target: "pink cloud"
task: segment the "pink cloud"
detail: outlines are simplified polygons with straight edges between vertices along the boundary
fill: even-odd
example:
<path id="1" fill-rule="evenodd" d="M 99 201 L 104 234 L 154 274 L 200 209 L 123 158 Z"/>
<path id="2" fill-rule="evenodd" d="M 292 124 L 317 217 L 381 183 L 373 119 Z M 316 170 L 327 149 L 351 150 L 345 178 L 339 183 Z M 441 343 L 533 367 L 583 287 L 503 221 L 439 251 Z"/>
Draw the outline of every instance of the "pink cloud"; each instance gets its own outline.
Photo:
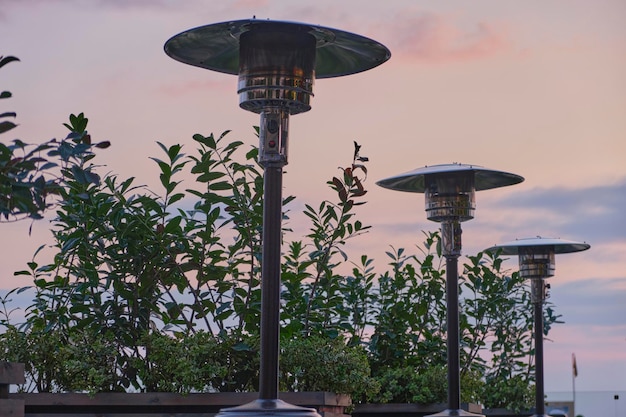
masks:
<path id="1" fill-rule="evenodd" d="M 470 28 L 462 28 L 446 16 L 431 14 L 421 13 L 413 15 L 406 15 L 398 18 L 394 24 L 388 26 L 393 28 L 393 36 L 388 36 L 392 43 L 388 45 L 393 51 L 397 51 L 396 58 L 400 57 L 406 59 L 438 63 L 456 61 L 467 61 L 480 59 L 495 55 L 508 49 L 511 43 L 505 25 L 494 23 L 478 22 Z"/>

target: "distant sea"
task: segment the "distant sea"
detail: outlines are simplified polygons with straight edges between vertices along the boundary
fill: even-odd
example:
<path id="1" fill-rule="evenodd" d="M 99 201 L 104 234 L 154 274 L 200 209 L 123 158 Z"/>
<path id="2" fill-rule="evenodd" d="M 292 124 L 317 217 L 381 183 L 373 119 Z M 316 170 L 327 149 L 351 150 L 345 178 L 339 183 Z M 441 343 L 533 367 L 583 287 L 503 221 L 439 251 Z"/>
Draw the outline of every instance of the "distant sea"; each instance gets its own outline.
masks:
<path id="1" fill-rule="evenodd" d="M 626 417 L 626 391 L 576 391 L 575 398 L 575 415 L 580 415 L 586 417 Z M 573 395 L 571 391 L 566 392 L 546 392 L 548 402 L 553 401 L 572 401 Z"/>

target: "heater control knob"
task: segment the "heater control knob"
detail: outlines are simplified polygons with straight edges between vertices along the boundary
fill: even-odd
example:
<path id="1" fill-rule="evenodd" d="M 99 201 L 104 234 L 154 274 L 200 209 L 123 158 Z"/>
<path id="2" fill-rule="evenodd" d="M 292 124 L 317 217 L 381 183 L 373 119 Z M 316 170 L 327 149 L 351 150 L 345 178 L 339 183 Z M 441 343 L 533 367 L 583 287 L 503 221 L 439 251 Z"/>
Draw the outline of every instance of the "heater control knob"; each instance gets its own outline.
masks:
<path id="1" fill-rule="evenodd" d="M 273 119 L 269 119 L 267 123 L 267 127 L 268 133 L 272 134 L 276 134 L 279 130 L 279 122 L 275 119 L 271 118 Z"/>

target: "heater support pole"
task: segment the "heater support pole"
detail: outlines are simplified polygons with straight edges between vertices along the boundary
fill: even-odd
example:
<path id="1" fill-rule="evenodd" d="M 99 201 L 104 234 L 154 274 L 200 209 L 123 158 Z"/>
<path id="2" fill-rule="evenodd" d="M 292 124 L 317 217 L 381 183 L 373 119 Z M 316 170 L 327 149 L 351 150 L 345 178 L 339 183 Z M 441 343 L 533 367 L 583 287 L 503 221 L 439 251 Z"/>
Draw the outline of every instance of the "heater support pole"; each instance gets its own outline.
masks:
<path id="1" fill-rule="evenodd" d="M 535 416 L 540 417 L 545 416 L 544 380 L 543 336 L 544 332 L 543 311 L 543 299 L 534 300 L 534 325 L 535 347 L 535 384 L 536 388 L 535 395 Z M 538 280 L 537 285 L 541 286 L 543 292 L 544 280 Z"/>
<path id="2" fill-rule="evenodd" d="M 315 409 L 294 406 L 278 399 L 280 332 L 282 181 L 283 168 L 287 163 L 289 115 L 310 111 L 313 83 L 316 73 L 319 78 L 337 77 L 361 72 L 377 66 L 389 59 L 390 53 L 388 49 L 374 40 L 334 29 L 293 22 L 254 19 L 231 21 L 198 27 L 173 36 L 165 44 L 165 52 L 173 58 L 184 63 L 215 71 L 239 75 L 238 91 L 240 108 L 260 114 L 258 163 L 264 168 L 264 196 L 262 238 L 260 356 L 259 399 L 241 406 L 219 410 L 218 416 L 241 417 L 320 417 Z M 324 53 L 318 55 L 317 51 L 322 46 Z"/>
<path id="3" fill-rule="evenodd" d="M 282 208 L 282 190 L 283 168 L 287 163 L 289 120 L 289 111 L 285 108 L 267 106 L 261 113 L 259 129 L 259 162 L 264 168 L 262 244 L 261 273 L 261 310 L 260 353 L 261 361 L 260 365 L 259 400 L 276 400 L 278 396 L 278 386 L 280 339 L 280 310 L 281 264 Z"/>
<path id="4" fill-rule="evenodd" d="M 282 181 L 282 166 L 267 166 L 264 171 L 264 198 L 263 221 L 262 274 L 261 279 L 262 291 L 261 314 L 261 340 L 260 353 L 263 360 L 260 365 L 259 398 L 269 400 L 278 398 L 279 335 L 280 287 L 281 259 Z"/>
<path id="5" fill-rule="evenodd" d="M 431 416 L 476 416 L 461 409 L 460 382 L 460 340 L 459 307 L 458 264 L 458 259 L 461 254 L 462 242 L 462 231 L 460 219 L 452 217 L 441 222 L 441 237 L 442 253 L 446 259 L 446 297 L 447 307 L 446 311 L 447 327 L 447 356 L 448 408 L 440 413 L 435 414 Z"/>
<path id="6" fill-rule="evenodd" d="M 458 255 L 446 255 L 446 282 L 447 304 L 447 341 L 448 383 L 448 409 L 453 410 L 460 410 L 460 360 L 459 337 L 459 320 L 458 297 Z"/>

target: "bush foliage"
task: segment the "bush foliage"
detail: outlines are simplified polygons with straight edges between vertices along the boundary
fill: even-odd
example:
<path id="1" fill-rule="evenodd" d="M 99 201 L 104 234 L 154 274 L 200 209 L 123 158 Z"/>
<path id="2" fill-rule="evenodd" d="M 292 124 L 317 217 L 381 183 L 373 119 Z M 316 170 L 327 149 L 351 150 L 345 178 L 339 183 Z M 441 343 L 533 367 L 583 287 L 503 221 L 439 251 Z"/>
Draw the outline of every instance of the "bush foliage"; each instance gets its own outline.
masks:
<path id="1" fill-rule="evenodd" d="M 111 144 L 107 141 L 92 144 L 90 135 L 86 131 L 87 119 L 81 114 L 70 119 L 72 126 L 65 124 L 72 131 L 62 142 L 53 139 L 37 145 L 28 144 L 17 138 L 6 144 L 0 142 L 0 222 L 15 221 L 28 218 L 41 219 L 44 211 L 51 206 L 50 197 L 57 195 L 61 189 L 61 180 L 58 176 L 58 169 L 75 169 L 78 176 L 82 174 L 85 181 L 98 181 L 97 177 L 88 172 L 78 172 L 80 168 L 79 159 L 87 160 L 93 157 L 93 149 L 98 148 L 106 148 Z M 15 112 L 1 112 L 0 117 L 0 134 L 8 132 L 18 126 L 12 121 L 17 116 Z M 0 56 L 0 68 L 19 59 L 12 56 Z M 11 91 L 0 91 L 0 99 L 7 99 L 12 97 Z"/>
<path id="2" fill-rule="evenodd" d="M 45 260 L 39 250 L 24 270 L 15 273 L 33 284 L 15 289 L 1 300 L 4 307 L 0 340 L 0 359 L 26 363 L 28 380 L 21 390 L 44 392 L 73 391 L 245 391 L 258 389 L 258 340 L 260 324 L 260 268 L 263 190 L 262 171 L 256 162 L 257 150 L 231 138 L 229 133 L 193 136 L 194 152 L 185 154 L 181 145 L 166 146 L 158 143 L 162 155 L 151 159 L 159 166 L 160 190 L 150 189 L 113 173 L 101 174 L 95 164 L 85 116 L 70 116 L 70 136 L 53 146 L 45 169 L 56 167 L 52 257 Z M 438 233 L 426 233 L 416 253 L 390 247 L 386 266 L 376 268 L 373 259 L 365 255 L 351 260 L 344 249 L 349 240 L 368 233 L 370 228 L 357 219 L 358 206 L 364 204 L 367 157 L 362 157 L 357 143 L 351 161 L 327 182 L 335 198 L 316 204 L 305 204 L 302 216 L 310 222 L 306 236 L 293 238 L 290 229 L 283 229 L 281 337 L 281 388 L 295 391 L 324 390 L 352 394 L 355 401 L 445 402 L 446 397 L 445 262 L 441 256 Z M 503 271 L 499 254 L 481 253 L 467 257 L 460 280 L 463 401 L 483 402 L 486 406 L 522 408 L 532 401 L 532 310 L 528 290 L 519 275 Z M 22 323 L 13 323 L 10 311 L 11 294 L 30 290 L 34 297 Z M 36 218 L 47 205 L 34 198 L 34 207 L 9 205 L 15 189 L 4 188 L 5 214 L 23 213 Z M 546 332 L 559 318 L 550 307 L 545 316 Z M 285 219 L 294 197 L 284 197 Z M 192 185 L 183 185 L 183 173 L 193 176 Z"/>

